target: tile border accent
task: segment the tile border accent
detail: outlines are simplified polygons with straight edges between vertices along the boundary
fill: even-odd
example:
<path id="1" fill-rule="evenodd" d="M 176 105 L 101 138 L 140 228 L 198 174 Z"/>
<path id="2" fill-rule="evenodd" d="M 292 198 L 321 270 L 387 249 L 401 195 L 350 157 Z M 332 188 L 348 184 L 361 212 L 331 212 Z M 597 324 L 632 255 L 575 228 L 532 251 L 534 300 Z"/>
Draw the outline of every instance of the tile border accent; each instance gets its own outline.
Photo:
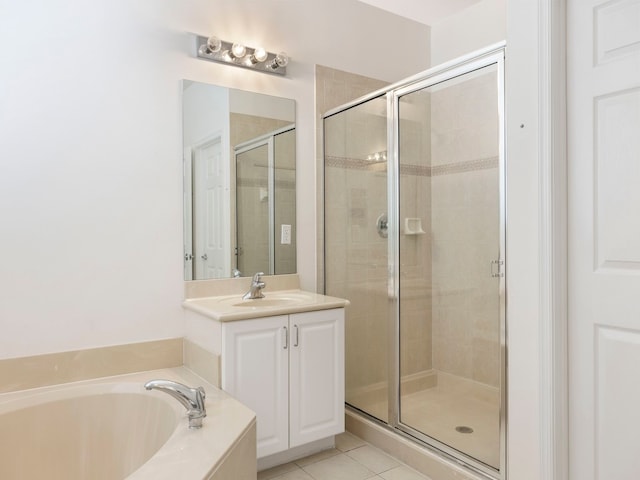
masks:
<path id="1" fill-rule="evenodd" d="M 409 175 L 430 177 L 482 170 L 494 168 L 498 168 L 500 159 L 496 156 L 486 158 L 446 164 L 430 166 L 411 164 L 400 164 L 400 175 Z M 328 156 L 325 159 L 325 166 L 332 167 L 355 170 L 386 170 L 386 164 L 382 163 L 376 163 L 361 159 L 344 157 Z"/>
<path id="2" fill-rule="evenodd" d="M 0 393 L 4 393 L 21 390 L 96 378 L 166 368 L 178 367 L 183 365 L 183 338 L 169 339 L 80 350 L 6 359 L 0 360 Z"/>

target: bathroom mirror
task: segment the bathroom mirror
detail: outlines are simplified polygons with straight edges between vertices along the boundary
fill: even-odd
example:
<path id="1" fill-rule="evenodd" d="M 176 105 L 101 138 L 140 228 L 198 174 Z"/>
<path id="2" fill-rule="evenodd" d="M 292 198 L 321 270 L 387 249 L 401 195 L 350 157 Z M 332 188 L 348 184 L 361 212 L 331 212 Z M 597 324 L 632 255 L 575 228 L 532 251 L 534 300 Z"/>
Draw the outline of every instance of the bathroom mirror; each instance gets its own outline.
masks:
<path id="1" fill-rule="evenodd" d="M 261 272 L 270 275 L 296 273 L 295 198 L 295 104 L 294 100 L 185 80 L 183 86 L 184 229 L 184 280 L 197 280 L 246 276 Z"/>

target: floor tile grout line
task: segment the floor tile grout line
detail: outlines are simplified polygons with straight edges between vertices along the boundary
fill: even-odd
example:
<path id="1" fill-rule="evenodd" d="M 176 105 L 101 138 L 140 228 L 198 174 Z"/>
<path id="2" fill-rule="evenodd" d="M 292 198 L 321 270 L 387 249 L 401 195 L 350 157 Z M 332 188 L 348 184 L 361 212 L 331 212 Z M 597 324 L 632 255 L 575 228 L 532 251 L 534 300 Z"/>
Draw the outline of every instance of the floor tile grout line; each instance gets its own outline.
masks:
<path id="1" fill-rule="evenodd" d="M 290 462 L 296 468 L 273 477 L 267 477 L 271 480 L 276 480 L 296 470 L 301 470 L 307 475 L 314 480 L 320 480 L 304 468 L 316 464 L 319 462 L 332 459 L 340 455 L 343 455 L 369 471 L 374 475 L 365 479 L 366 480 L 379 479 L 384 480 L 383 474 L 398 468 L 404 468 L 418 475 L 421 480 L 430 480 L 429 478 L 403 462 L 399 459 L 385 452 L 353 434 L 349 432 L 344 433 L 355 438 L 356 443 L 361 443 L 346 450 L 342 450 L 334 446 L 335 453 L 327 456 L 322 456 L 322 451 L 309 456 L 319 455 L 319 458 L 310 463 L 303 465 L 305 466 L 298 465 L 298 461 L 305 460 L 306 457 Z M 368 447 L 377 452 L 393 460 L 397 464 L 379 472 L 371 471 L 369 467 L 355 458 L 352 457 L 347 453 L 363 447 Z"/>

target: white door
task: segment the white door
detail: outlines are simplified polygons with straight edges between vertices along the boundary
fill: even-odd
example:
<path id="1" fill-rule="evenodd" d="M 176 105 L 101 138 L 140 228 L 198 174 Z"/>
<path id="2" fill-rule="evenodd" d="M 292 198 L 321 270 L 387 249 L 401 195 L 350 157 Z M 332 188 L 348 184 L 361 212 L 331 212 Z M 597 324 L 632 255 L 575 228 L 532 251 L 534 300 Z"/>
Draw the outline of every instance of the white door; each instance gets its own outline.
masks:
<path id="1" fill-rule="evenodd" d="M 222 362 L 222 388 L 256 413 L 257 423 L 257 453 L 259 458 L 286 450 L 289 442 L 288 379 L 289 348 L 288 335 L 288 316 L 276 316 L 249 320 L 223 323 Z"/>
<path id="2" fill-rule="evenodd" d="M 290 359 L 290 446 L 293 447 L 344 432 L 344 309 L 327 310 L 290 315 L 290 340 L 291 344 Z"/>
<path id="3" fill-rule="evenodd" d="M 567 18 L 569 245 L 569 386 L 570 479 L 575 480 L 640 480 L 640 0 L 568 0 Z"/>
<path id="4" fill-rule="evenodd" d="M 194 172 L 193 213 L 195 229 L 194 234 L 194 260 L 196 279 L 223 278 L 230 278 L 231 258 L 231 252 L 228 233 L 230 229 L 229 210 L 229 190 L 228 181 L 229 175 L 228 160 L 224 162 L 221 138 L 218 134 L 212 139 L 201 144 L 194 148 Z"/>

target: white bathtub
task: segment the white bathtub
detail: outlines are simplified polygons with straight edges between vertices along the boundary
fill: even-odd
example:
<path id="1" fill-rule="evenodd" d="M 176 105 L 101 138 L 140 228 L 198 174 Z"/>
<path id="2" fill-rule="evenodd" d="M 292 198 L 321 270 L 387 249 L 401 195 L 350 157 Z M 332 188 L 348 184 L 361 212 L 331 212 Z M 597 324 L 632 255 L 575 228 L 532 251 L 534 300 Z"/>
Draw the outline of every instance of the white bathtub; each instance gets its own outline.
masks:
<path id="1" fill-rule="evenodd" d="M 241 404 L 182 368 L 154 371 L 29 390 L 0 395 L 0 480 L 56 479 L 65 480 L 132 479 L 202 479 L 217 478 L 216 473 L 241 439 L 255 427 L 255 414 Z M 192 386 L 204 386 L 207 393 L 206 403 L 207 415 L 200 430 L 190 430 L 183 406 L 164 392 L 146 391 L 143 386 L 146 381 L 157 378 L 173 380 Z M 241 462 L 255 465 L 255 458 L 242 458 Z"/>

